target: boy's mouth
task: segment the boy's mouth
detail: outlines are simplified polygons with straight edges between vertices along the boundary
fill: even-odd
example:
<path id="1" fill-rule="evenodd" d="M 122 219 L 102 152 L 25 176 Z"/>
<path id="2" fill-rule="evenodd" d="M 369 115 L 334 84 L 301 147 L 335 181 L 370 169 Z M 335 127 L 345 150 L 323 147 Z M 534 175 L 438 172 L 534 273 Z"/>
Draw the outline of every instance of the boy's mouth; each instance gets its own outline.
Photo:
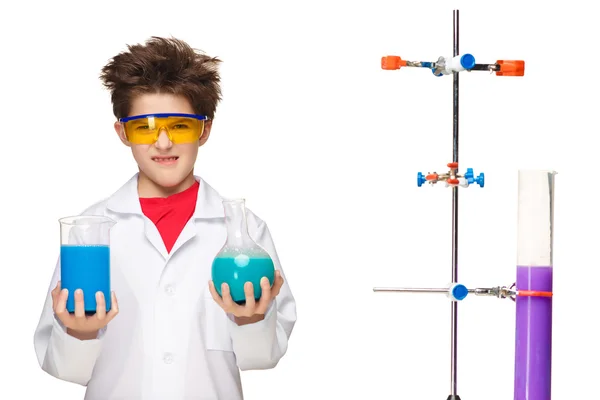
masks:
<path id="1" fill-rule="evenodd" d="M 152 160 L 159 163 L 159 164 L 166 165 L 170 165 L 176 163 L 179 157 L 177 156 L 154 156 L 156 157 L 152 157 Z"/>

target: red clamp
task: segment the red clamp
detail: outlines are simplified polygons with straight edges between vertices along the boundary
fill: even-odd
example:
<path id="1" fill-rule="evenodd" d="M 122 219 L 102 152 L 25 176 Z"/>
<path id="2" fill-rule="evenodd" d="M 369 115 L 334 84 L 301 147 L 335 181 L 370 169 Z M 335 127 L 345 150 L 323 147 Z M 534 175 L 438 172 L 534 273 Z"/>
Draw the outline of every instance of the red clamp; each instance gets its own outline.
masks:
<path id="1" fill-rule="evenodd" d="M 530 297 L 553 297 L 553 293 L 552 292 L 542 291 L 522 290 L 518 290 L 517 292 L 517 296 Z"/>

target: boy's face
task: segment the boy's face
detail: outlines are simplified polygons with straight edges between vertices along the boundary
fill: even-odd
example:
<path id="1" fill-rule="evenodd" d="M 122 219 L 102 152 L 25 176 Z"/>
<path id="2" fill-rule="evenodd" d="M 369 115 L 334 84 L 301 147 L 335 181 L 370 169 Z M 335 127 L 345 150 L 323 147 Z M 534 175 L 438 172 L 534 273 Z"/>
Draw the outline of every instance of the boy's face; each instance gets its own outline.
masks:
<path id="1" fill-rule="evenodd" d="M 202 137 L 197 142 L 176 144 L 171 141 L 166 131 L 161 131 L 156 142 L 152 144 L 132 144 L 128 142 L 121 123 L 115 122 L 115 128 L 122 142 L 130 147 L 141 172 L 157 185 L 166 188 L 173 188 L 181 183 L 192 174 L 199 147 L 205 143 L 210 133 L 211 126 L 210 121 L 206 121 Z M 163 93 L 159 94 L 143 94 L 133 99 L 129 116 L 133 116 L 145 114 L 170 113 L 182 113 L 191 114 L 195 113 L 188 100 L 182 96 Z"/>

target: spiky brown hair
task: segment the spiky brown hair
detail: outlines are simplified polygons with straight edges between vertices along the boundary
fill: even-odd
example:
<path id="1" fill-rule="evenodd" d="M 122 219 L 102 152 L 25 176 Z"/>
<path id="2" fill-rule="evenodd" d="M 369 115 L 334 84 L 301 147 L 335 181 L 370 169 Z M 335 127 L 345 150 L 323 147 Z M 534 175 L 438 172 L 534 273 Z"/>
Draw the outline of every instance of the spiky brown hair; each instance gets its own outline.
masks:
<path id="1" fill-rule="evenodd" d="M 217 105 L 221 98 L 220 78 L 217 67 L 221 60 L 206 55 L 202 52 L 191 47 L 186 42 L 173 38 L 152 37 L 143 44 L 127 45 L 128 51 L 121 52 L 102 68 L 100 78 L 105 87 L 110 90 L 114 116 L 121 118 L 128 116 L 132 100 L 136 95 L 148 93 L 167 93 L 185 96 L 190 102 L 196 113 L 214 118 Z"/>

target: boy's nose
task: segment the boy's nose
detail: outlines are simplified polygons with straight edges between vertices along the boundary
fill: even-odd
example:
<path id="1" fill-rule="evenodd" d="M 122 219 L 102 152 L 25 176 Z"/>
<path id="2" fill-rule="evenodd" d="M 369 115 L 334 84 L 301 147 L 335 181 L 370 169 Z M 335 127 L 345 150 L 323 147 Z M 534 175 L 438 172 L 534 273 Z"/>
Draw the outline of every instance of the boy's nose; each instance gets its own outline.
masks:
<path id="1" fill-rule="evenodd" d="M 159 133 L 159 135 L 155 145 L 159 148 L 163 149 L 167 149 L 171 147 L 172 143 L 166 130 L 162 129 Z"/>

